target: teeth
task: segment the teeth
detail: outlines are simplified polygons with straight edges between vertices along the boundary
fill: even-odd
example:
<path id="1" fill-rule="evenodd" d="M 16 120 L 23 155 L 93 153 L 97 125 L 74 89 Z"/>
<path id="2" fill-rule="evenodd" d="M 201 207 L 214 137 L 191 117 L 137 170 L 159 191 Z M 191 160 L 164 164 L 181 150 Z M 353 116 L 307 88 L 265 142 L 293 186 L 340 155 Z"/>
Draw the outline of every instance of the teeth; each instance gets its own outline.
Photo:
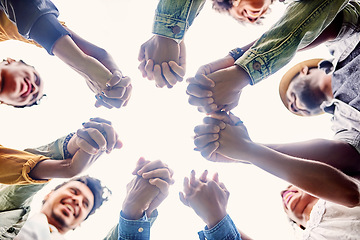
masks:
<path id="1" fill-rule="evenodd" d="M 71 206 L 73 205 L 68 204 L 64 204 L 64 206 L 66 206 L 70 211 L 74 213 L 75 212 L 73 207 Z"/>
<path id="2" fill-rule="evenodd" d="M 291 191 L 287 192 L 284 196 L 284 199 L 287 204 L 293 195 L 293 192 L 289 192 Z"/>

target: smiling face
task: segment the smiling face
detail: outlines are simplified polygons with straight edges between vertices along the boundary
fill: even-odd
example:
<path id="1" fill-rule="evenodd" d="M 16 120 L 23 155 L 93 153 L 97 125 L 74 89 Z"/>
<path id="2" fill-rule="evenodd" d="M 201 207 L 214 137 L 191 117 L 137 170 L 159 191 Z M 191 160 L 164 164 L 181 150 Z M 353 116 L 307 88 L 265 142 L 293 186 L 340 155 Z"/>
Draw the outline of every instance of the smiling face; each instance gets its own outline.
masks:
<path id="1" fill-rule="evenodd" d="M 308 220 L 313 207 L 317 202 L 318 198 L 311 196 L 295 186 L 290 185 L 287 189 L 281 192 L 281 196 L 283 201 L 283 206 L 285 211 L 289 218 L 295 222 L 300 226 L 305 227 Z"/>
<path id="2" fill-rule="evenodd" d="M 272 0 L 237 0 L 232 2 L 233 5 L 229 10 L 230 15 L 236 19 L 242 21 L 247 22 L 254 23 L 257 21 L 265 14 L 269 7 L 272 2 Z"/>
<path id="3" fill-rule="evenodd" d="M 87 185 L 81 182 L 77 181 L 70 181 L 58 189 L 53 191 L 46 196 L 41 212 L 47 216 L 48 222 L 56 227 L 61 234 L 64 234 L 68 231 L 74 229 L 80 225 L 86 218 L 90 212 L 94 204 L 94 196 L 92 192 Z"/>
<path id="4" fill-rule="evenodd" d="M 32 67 L 28 65 L 21 61 L 16 61 L 12 59 L 8 58 L 8 59 L 0 63 L 0 100 L 6 104 L 14 106 L 22 106 L 31 105 L 40 99 L 43 95 L 43 83 L 40 78 L 38 72 Z"/>

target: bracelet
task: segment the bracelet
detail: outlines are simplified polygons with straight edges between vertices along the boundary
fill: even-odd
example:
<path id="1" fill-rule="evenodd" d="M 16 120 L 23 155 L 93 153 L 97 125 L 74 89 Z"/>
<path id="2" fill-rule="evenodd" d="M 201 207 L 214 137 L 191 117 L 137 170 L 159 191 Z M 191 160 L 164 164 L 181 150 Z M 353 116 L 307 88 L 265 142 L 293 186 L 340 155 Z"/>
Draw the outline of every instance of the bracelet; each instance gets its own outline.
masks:
<path id="1" fill-rule="evenodd" d="M 244 54 L 244 50 L 243 50 L 240 48 L 236 48 L 232 50 L 229 52 L 229 54 L 234 60 L 235 61 L 239 58 Z"/>
<path id="2" fill-rule="evenodd" d="M 68 159 L 73 157 L 72 156 L 69 152 L 67 148 L 68 144 L 70 140 L 73 136 L 75 133 L 74 131 L 73 133 L 69 133 L 66 137 L 63 144 L 63 149 L 64 159 Z"/>

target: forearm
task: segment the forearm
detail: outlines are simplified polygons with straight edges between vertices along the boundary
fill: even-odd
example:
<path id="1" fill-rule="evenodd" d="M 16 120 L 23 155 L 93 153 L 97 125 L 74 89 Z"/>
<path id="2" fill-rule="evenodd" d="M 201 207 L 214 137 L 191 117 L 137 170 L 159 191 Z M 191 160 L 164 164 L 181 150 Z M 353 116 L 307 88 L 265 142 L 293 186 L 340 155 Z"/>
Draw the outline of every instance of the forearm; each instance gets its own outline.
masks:
<path id="1" fill-rule="evenodd" d="M 34 179 L 39 180 L 44 180 L 54 178 L 70 178 L 75 176 L 86 169 L 89 165 L 88 160 L 92 156 L 81 150 L 77 151 L 72 159 L 56 160 L 49 159 L 40 162 L 30 171 L 29 176 Z"/>
<path id="2" fill-rule="evenodd" d="M 100 62 L 112 73 L 117 70 L 119 70 L 119 68 L 110 54 L 104 49 L 95 45 L 88 41 L 84 39 L 69 29 L 66 29 L 71 33 L 71 37 L 75 43 L 81 50 L 85 54 L 94 58 Z"/>
<path id="3" fill-rule="evenodd" d="M 360 176 L 360 156 L 356 150 L 356 149 L 347 143 L 342 141 L 329 140 L 323 139 L 314 139 L 308 141 L 292 143 L 280 144 L 263 144 L 272 149 L 285 154 L 300 158 L 309 159 L 331 165 L 332 166 L 351 176 Z"/>
<path id="4" fill-rule="evenodd" d="M 85 77 L 91 79 L 95 76 L 99 75 L 103 76 L 103 85 L 105 86 L 107 80 L 111 78 L 111 73 L 98 61 L 94 58 L 84 53 L 73 41 L 70 36 L 64 36 L 56 42 L 55 47 L 54 45 L 53 53 L 58 57 L 65 63 L 71 67 L 79 73 Z"/>
<path id="5" fill-rule="evenodd" d="M 323 199 L 335 202 L 343 205 L 352 207 L 359 205 L 360 194 L 359 193 L 359 185 L 356 180 L 348 176 L 331 166 L 310 160 L 301 159 L 284 154 L 258 144 L 253 144 L 251 147 L 251 153 L 246 156 L 253 164 L 270 173 L 299 187 L 311 194 Z"/>

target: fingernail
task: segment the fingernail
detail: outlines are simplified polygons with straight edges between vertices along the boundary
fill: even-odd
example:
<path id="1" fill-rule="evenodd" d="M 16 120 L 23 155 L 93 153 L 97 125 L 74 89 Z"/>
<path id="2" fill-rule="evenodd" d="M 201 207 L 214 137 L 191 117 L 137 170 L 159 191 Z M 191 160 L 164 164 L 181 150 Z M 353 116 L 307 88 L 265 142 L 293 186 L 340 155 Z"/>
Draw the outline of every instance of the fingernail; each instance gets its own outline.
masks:
<path id="1" fill-rule="evenodd" d="M 208 92 L 207 95 L 207 97 L 211 97 L 213 95 L 212 92 Z"/>
<path id="2" fill-rule="evenodd" d="M 106 87 L 109 88 L 111 87 L 109 83 L 106 83 Z"/>
<path id="3" fill-rule="evenodd" d="M 86 123 L 87 122 L 83 122 L 82 125 L 85 125 Z"/>

